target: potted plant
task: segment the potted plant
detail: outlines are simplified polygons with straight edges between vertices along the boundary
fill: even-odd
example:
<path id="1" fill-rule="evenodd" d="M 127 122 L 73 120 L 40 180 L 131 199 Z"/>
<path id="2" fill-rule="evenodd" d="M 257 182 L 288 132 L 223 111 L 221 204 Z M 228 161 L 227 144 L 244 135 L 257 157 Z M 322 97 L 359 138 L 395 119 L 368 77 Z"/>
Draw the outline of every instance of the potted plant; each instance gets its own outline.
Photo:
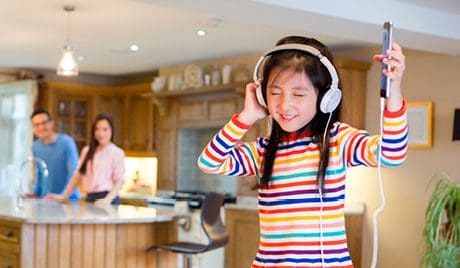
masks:
<path id="1" fill-rule="evenodd" d="M 422 266 L 435 268 L 442 267 L 460 267 L 460 184 L 456 182 L 446 173 L 439 173 L 432 178 L 437 181 L 435 188 L 430 198 L 425 215 L 425 225 L 423 231 L 422 251 L 421 262 Z"/>

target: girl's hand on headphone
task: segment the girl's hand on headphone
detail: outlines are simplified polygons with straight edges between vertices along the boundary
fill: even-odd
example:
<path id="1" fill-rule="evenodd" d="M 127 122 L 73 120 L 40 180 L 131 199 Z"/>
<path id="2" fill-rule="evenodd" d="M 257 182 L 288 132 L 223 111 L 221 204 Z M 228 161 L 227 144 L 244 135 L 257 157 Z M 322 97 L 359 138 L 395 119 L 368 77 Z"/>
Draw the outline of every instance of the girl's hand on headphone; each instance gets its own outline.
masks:
<path id="1" fill-rule="evenodd" d="M 256 94 L 256 90 L 259 85 L 255 82 L 251 82 L 246 85 L 245 97 L 245 101 L 243 111 L 239 115 L 239 120 L 245 124 L 252 125 L 256 121 L 267 116 L 268 114 L 267 110 L 260 105 L 257 100 Z"/>

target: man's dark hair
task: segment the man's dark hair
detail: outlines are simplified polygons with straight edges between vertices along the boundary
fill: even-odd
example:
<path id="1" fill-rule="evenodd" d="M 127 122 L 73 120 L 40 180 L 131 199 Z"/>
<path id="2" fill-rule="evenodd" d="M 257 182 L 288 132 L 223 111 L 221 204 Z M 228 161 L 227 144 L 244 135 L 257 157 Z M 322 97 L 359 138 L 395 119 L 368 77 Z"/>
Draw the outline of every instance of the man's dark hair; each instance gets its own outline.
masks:
<path id="1" fill-rule="evenodd" d="M 31 120 L 34 116 L 35 116 L 39 114 L 43 114 L 47 115 L 48 119 L 48 120 L 52 120 L 51 114 L 46 109 L 42 108 L 37 108 L 39 109 L 34 110 L 30 117 Z"/>

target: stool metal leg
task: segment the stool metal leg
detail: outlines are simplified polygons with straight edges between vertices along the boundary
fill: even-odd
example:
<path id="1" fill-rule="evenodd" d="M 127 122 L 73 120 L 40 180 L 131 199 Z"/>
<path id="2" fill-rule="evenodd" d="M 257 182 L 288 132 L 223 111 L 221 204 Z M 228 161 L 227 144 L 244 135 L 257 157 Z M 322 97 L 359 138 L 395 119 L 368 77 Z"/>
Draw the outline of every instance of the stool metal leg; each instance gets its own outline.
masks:
<path id="1" fill-rule="evenodd" d="M 192 255 L 188 254 L 184 254 L 185 258 L 185 268 L 192 268 Z"/>

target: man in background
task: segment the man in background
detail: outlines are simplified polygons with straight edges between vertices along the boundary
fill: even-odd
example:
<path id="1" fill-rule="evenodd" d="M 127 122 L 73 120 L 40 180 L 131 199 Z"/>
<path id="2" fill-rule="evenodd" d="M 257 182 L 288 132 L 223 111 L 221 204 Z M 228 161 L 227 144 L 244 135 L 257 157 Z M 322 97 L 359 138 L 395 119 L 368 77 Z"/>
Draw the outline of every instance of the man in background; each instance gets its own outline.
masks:
<path id="1" fill-rule="evenodd" d="M 50 114 L 46 109 L 37 109 L 30 115 L 33 132 L 37 138 L 32 145 L 32 150 L 33 156 L 41 159 L 46 163 L 48 170 L 48 175 L 45 179 L 43 169 L 37 164 L 38 171 L 33 193 L 28 197 L 33 197 L 40 198 L 44 197 L 49 193 L 62 194 L 65 188 L 77 167 L 79 158 L 77 148 L 73 139 L 68 135 L 61 133 L 57 133 L 53 131 L 54 123 Z M 68 199 L 73 200 L 78 200 L 81 196 L 77 187 Z"/>

